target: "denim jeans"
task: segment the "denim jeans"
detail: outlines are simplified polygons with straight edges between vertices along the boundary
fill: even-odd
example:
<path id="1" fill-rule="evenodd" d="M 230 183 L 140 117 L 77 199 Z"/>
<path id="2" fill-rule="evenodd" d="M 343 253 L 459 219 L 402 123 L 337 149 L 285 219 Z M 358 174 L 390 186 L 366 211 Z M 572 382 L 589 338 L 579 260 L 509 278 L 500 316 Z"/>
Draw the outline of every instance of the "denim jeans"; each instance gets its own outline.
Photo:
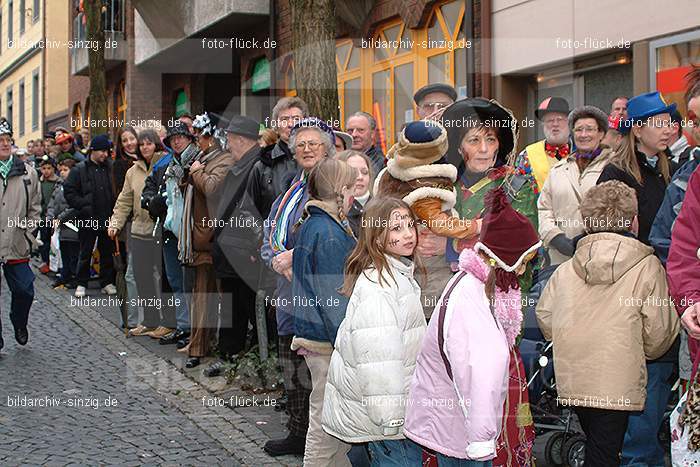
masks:
<path id="1" fill-rule="evenodd" d="M 492 461 L 478 461 L 463 459 L 455 458 L 447 456 L 437 453 L 438 465 L 440 467 L 492 467 Z"/>
<path id="2" fill-rule="evenodd" d="M 658 432 L 662 422 L 671 391 L 672 385 L 669 381 L 673 371 L 674 362 L 647 362 L 647 393 L 645 406 L 643 411 L 631 412 L 622 450 L 622 466 L 631 467 L 663 467 L 665 463 L 665 453 L 658 441 Z"/>
<path id="3" fill-rule="evenodd" d="M 422 448 L 411 440 L 407 439 L 401 440 L 386 440 L 367 443 L 370 460 L 371 467 L 389 467 L 418 466 L 422 466 Z"/>
<path id="4" fill-rule="evenodd" d="M 9 288 L 11 294 L 10 309 L 10 319 L 15 329 L 22 329 L 27 327 L 29 313 L 34 297 L 34 288 L 33 284 L 35 277 L 30 267 L 28 262 L 11 264 L 2 263 L 2 270 Z M 2 325 L 0 320 L 0 334 L 2 331 Z"/>
<path id="5" fill-rule="evenodd" d="M 128 327 L 131 328 L 135 327 L 142 322 L 142 317 L 143 313 L 141 307 L 133 303 L 131 299 L 138 297 L 138 290 L 136 286 L 136 282 L 134 277 L 132 253 L 129 249 L 127 263 L 127 267 L 125 273 L 125 280 L 127 287 L 127 295 L 129 299 L 127 302 L 127 315 Z"/>
<path id="6" fill-rule="evenodd" d="M 176 321 L 177 329 L 189 332 L 190 328 L 190 315 L 184 287 L 184 277 L 183 268 L 178 259 L 178 252 L 177 239 L 173 233 L 163 229 L 163 255 L 167 278 L 169 283 L 178 302 L 176 309 Z"/>

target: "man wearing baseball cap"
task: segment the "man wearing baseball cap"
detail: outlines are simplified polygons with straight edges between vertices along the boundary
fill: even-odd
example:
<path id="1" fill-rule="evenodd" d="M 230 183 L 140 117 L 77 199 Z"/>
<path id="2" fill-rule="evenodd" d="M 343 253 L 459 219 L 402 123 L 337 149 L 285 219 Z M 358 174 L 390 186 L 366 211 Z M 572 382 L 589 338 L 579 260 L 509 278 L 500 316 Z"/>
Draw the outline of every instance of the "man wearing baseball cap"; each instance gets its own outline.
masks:
<path id="1" fill-rule="evenodd" d="M 10 318 L 14 328 L 17 343 L 24 346 L 28 340 L 28 318 L 34 295 L 34 275 L 30 269 L 29 262 L 32 247 L 37 247 L 38 243 L 31 233 L 39 224 L 41 209 L 41 191 L 36 170 L 20 159 L 12 156 L 13 133 L 10 123 L 4 118 L 0 119 L 0 264 L 11 294 L 11 302 Z M 0 324 L 0 350 L 4 345 L 1 323 Z"/>
<path id="2" fill-rule="evenodd" d="M 569 139 L 570 134 L 568 123 L 569 106 L 567 101 L 560 97 L 549 97 L 542 101 L 535 111 L 535 115 L 543 124 L 544 139 L 528 145 L 518 156 L 516 166 L 522 173 L 531 174 L 536 180 L 538 191 L 541 191 L 550 169 L 558 161 L 567 157 L 571 151 L 571 147 Z"/>

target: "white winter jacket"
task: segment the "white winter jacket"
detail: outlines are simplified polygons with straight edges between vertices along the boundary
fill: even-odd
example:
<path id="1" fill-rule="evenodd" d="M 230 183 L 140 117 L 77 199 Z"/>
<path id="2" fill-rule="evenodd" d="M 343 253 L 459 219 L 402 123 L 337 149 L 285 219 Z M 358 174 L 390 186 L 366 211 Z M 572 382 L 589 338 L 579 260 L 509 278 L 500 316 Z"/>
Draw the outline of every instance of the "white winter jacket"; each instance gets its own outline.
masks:
<path id="1" fill-rule="evenodd" d="M 386 256 L 396 282 L 384 271 L 383 287 L 379 285 L 377 271 L 371 268 L 359 276 L 348 304 L 346 315 L 339 328 L 329 369 L 322 415 L 322 425 L 325 431 L 342 440 L 355 443 L 391 439 L 403 439 L 405 405 L 417 358 L 426 328 L 426 324 L 420 299 L 421 290 L 413 276 L 414 264 L 405 258 L 401 260 Z"/>

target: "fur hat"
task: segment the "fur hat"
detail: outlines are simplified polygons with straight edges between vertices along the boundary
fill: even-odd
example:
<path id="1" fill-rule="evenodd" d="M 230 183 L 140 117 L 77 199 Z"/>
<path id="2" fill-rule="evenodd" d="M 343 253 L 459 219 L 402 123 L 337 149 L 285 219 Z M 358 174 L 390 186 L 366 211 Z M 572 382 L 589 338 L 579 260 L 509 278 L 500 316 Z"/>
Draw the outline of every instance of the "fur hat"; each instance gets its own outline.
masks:
<path id="1" fill-rule="evenodd" d="M 605 133 L 608 129 L 608 115 L 600 109 L 591 105 L 585 105 L 578 107 L 569 113 L 568 119 L 568 123 L 570 131 L 573 132 L 573 128 L 577 120 L 584 118 L 592 118 L 596 120 L 599 130 Z"/>
<path id="2" fill-rule="evenodd" d="M 507 272 L 513 272 L 520 266 L 527 255 L 535 251 L 542 245 L 537 232 L 528 218 L 513 209 L 504 190 L 500 186 L 486 194 L 484 201 L 486 213 L 483 219 L 479 240 L 474 247 L 475 251 L 481 251 L 494 260 L 499 267 Z"/>
<path id="3" fill-rule="evenodd" d="M 7 119 L 3 117 L 0 117 L 0 135 L 4 135 L 6 134 L 12 137 L 13 135 L 11 126 Z"/>
<path id="4" fill-rule="evenodd" d="M 191 141 L 195 141 L 195 136 L 191 134 L 188 128 L 187 124 L 179 120 L 171 121 L 167 129 L 166 137 L 163 139 L 163 143 L 170 148 L 170 137 L 177 135 L 182 135 L 188 137 Z"/>
<path id="5" fill-rule="evenodd" d="M 392 146 L 387 154 L 387 159 L 394 158 L 398 166 L 404 168 L 415 167 L 430 164 L 441 159 L 447 151 L 448 145 L 447 132 L 438 122 L 434 121 L 420 120 L 408 124 L 401 133 L 399 137 L 399 141 Z"/>

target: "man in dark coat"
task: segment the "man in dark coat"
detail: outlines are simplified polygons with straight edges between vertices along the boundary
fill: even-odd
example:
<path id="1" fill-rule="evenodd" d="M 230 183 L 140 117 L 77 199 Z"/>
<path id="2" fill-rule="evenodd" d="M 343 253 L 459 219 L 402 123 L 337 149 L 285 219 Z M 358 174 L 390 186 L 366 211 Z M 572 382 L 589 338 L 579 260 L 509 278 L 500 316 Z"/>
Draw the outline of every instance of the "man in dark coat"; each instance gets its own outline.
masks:
<path id="1" fill-rule="evenodd" d="M 236 162 L 229 170 L 222 187 L 221 197 L 217 211 L 212 256 L 216 276 L 219 281 L 222 294 L 221 315 L 218 344 L 222 359 L 209 366 L 204 372 L 206 376 L 215 376 L 219 374 L 226 360 L 230 360 L 244 350 L 249 321 L 255 326 L 255 298 L 259 283 L 261 262 L 258 258 L 258 251 L 262 236 L 262 219 L 247 191 L 250 175 L 263 150 L 257 143 L 259 124 L 250 118 L 242 116 L 234 116 L 226 130 L 227 136 L 227 148 L 234 158 Z"/>
<path id="2" fill-rule="evenodd" d="M 80 249 L 78 264 L 78 286 L 75 293 L 75 297 L 84 297 L 90 276 L 90 267 L 93 250 L 96 240 L 100 258 L 100 281 L 103 293 L 110 295 L 116 294 L 115 279 L 112 256 L 113 252 L 113 243 L 107 234 L 108 222 L 112 214 L 115 200 L 112 184 L 112 168 L 110 154 L 112 145 L 107 135 L 98 135 L 92 139 L 89 149 L 89 157 L 75 166 L 71 171 L 64 185 L 64 195 L 69 206 L 80 212 L 78 221 Z"/>

